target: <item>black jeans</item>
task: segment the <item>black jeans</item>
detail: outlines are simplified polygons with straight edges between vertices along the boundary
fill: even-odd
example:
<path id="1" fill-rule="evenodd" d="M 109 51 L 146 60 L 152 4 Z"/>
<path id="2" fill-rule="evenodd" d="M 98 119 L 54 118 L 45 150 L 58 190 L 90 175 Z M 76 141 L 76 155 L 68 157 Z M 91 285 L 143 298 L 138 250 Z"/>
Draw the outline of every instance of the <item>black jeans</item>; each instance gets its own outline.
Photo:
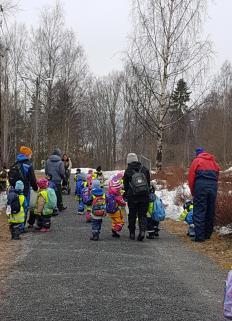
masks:
<path id="1" fill-rule="evenodd" d="M 129 222 L 129 226 L 128 227 L 130 232 L 134 233 L 136 228 L 136 220 L 138 216 L 139 226 L 139 230 L 144 232 L 146 231 L 147 221 L 147 214 L 149 203 L 149 201 L 145 202 L 132 202 L 128 200 L 129 213 L 128 218 Z"/>
<path id="2" fill-rule="evenodd" d="M 60 181 L 60 183 L 54 182 L 56 186 L 56 190 L 55 190 L 57 198 L 57 206 L 59 210 L 63 208 L 62 193 L 62 185 Z"/>

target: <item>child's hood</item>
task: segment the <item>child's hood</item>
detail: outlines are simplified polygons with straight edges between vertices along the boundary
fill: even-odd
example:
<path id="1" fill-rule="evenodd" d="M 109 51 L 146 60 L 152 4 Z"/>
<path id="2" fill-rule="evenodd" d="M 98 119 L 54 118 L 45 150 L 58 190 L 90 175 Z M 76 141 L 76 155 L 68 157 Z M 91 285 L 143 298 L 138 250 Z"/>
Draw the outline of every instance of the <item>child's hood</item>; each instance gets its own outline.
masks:
<path id="1" fill-rule="evenodd" d="M 93 188 L 92 190 L 92 194 L 95 196 L 101 196 L 105 193 L 104 192 L 102 188 Z"/>

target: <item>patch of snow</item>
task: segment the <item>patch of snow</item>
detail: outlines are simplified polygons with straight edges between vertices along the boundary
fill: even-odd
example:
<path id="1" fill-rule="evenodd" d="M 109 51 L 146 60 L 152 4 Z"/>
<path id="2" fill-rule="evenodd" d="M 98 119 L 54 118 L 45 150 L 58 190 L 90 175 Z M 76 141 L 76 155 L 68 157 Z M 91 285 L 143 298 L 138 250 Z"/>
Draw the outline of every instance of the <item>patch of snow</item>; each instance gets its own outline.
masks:
<path id="1" fill-rule="evenodd" d="M 174 190 L 170 191 L 166 189 L 163 189 L 156 191 L 156 195 L 160 198 L 161 198 L 165 207 L 166 213 L 166 217 L 169 218 L 176 220 L 178 220 L 178 219 L 180 215 L 183 210 L 183 208 L 184 207 L 175 205 L 175 202 L 176 190 Z"/>
<path id="2" fill-rule="evenodd" d="M 230 225 L 223 227 L 219 228 L 219 234 L 223 235 L 227 235 L 232 234 L 232 225 Z"/>
<path id="3" fill-rule="evenodd" d="M 0 210 L 5 209 L 7 204 L 7 193 L 6 192 L 2 192 L 1 194 L 0 192 Z"/>

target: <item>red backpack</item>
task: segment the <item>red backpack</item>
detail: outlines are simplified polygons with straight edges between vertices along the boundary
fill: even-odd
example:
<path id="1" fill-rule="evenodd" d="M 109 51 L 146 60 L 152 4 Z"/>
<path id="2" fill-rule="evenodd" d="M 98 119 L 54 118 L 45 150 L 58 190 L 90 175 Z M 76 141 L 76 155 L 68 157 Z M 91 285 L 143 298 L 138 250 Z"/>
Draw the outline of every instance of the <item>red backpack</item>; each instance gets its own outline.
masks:
<path id="1" fill-rule="evenodd" d="M 106 199 L 105 194 L 101 195 L 98 196 L 94 195 L 93 195 L 92 212 L 94 216 L 100 217 L 104 217 L 106 214 Z"/>

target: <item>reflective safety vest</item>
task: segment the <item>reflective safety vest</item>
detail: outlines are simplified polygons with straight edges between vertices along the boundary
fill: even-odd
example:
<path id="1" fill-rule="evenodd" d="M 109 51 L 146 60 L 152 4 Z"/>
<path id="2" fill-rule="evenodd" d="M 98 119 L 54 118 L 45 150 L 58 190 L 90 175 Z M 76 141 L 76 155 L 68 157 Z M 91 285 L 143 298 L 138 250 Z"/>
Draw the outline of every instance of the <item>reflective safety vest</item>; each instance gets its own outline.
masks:
<path id="1" fill-rule="evenodd" d="M 16 214 L 10 214 L 8 218 L 8 222 L 11 223 L 17 224 L 20 223 L 24 223 L 25 219 L 25 211 L 23 206 L 25 201 L 25 196 L 23 195 L 19 195 L 20 208 L 20 212 Z"/>
<path id="2" fill-rule="evenodd" d="M 186 218 L 190 211 L 193 210 L 193 205 L 191 205 L 190 204 L 189 209 L 188 211 L 187 209 L 182 212 L 179 218 L 180 221 L 185 221 Z"/>
<path id="3" fill-rule="evenodd" d="M 36 206 L 37 209 L 38 207 L 38 203 L 39 197 L 44 197 L 42 198 L 46 201 L 45 202 L 43 210 L 43 213 L 41 213 L 45 216 L 49 216 L 52 215 L 53 211 L 53 209 L 47 207 L 49 206 L 47 206 L 49 201 L 48 195 L 48 191 L 46 190 L 40 190 L 38 193 L 37 201 Z"/>

